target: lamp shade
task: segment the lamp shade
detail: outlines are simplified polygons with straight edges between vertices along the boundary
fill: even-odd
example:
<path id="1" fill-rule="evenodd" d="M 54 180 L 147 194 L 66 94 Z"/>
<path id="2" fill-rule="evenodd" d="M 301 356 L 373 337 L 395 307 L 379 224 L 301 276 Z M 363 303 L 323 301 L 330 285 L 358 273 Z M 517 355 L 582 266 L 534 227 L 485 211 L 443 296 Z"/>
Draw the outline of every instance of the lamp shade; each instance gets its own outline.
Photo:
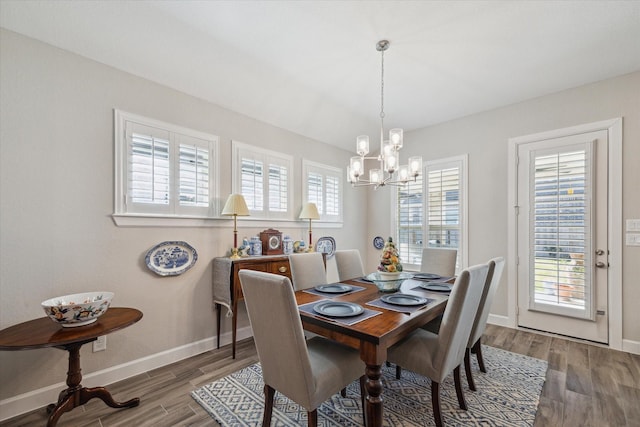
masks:
<path id="1" fill-rule="evenodd" d="M 299 217 L 301 219 L 316 219 L 314 220 L 320 219 L 320 215 L 319 214 L 316 206 L 315 203 L 307 203 L 305 204 L 304 204 Z"/>
<path id="2" fill-rule="evenodd" d="M 250 214 L 243 196 L 239 194 L 231 194 L 228 198 L 220 215 L 231 216 L 229 215 L 245 216 L 249 216 Z"/>

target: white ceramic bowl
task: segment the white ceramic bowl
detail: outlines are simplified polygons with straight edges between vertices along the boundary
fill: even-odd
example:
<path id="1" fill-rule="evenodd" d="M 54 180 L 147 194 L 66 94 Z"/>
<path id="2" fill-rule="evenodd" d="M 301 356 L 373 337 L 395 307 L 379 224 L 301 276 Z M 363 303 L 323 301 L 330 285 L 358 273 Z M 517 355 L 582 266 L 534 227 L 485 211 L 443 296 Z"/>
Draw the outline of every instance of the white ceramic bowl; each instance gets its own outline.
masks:
<path id="1" fill-rule="evenodd" d="M 55 322 L 60 324 L 64 327 L 76 327 L 90 324 L 96 321 L 100 316 L 106 312 L 115 294 L 111 292 L 86 292 L 52 298 L 44 301 L 41 304 L 46 314 Z"/>

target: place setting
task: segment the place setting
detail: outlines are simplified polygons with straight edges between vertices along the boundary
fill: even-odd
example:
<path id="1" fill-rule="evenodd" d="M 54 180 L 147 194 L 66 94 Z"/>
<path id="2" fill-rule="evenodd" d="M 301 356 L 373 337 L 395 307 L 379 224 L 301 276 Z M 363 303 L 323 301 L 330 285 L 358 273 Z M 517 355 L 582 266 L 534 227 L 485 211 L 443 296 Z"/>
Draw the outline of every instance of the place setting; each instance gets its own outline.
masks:
<path id="1" fill-rule="evenodd" d="M 317 316 L 340 323 L 347 325 L 352 325 L 377 315 L 381 314 L 381 312 L 365 308 L 358 304 L 352 302 L 328 300 L 326 299 L 301 305 L 298 307 L 301 312 Z"/>
<path id="2" fill-rule="evenodd" d="M 433 281 L 431 282 L 427 282 L 421 283 L 416 287 L 412 288 L 412 290 L 426 290 L 428 291 L 448 294 L 452 291 L 453 284 L 445 282 L 437 281 Z"/>
<path id="3" fill-rule="evenodd" d="M 306 289 L 305 288 L 304 292 L 320 296 L 329 297 L 346 295 L 351 293 L 360 291 L 365 289 L 364 287 L 352 285 L 347 284 L 338 282 L 329 284 L 318 285 L 312 288 Z"/>
<path id="4" fill-rule="evenodd" d="M 427 307 L 434 299 L 424 297 L 411 294 L 399 293 L 392 293 L 394 294 L 389 294 L 367 303 L 368 305 L 404 313 L 409 314 L 419 311 Z"/>
<path id="5" fill-rule="evenodd" d="M 420 281 L 433 281 L 446 282 L 452 279 L 454 277 L 446 276 L 442 276 L 438 274 L 425 272 L 414 273 L 412 279 Z"/>

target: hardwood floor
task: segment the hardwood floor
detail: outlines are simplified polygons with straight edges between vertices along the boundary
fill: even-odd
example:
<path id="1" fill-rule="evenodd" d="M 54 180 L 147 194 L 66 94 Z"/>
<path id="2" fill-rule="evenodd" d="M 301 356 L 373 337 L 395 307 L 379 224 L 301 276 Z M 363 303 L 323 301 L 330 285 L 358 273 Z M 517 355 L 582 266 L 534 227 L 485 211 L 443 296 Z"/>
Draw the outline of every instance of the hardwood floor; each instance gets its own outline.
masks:
<path id="1" fill-rule="evenodd" d="M 640 426 L 640 356 L 607 349 L 593 345 L 524 331 L 489 325 L 482 340 L 484 344 L 547 360 L 549 364 L 546 381 L 542 391 L 535 423 L 536 427 L 585 426 Z M 156 426 L 219 426 L 190 396 L 190 391 L 256 362 L 257 356 L 252 339 L 238 342 L 236 359 L 232 361 L 230 345 L 137 376 L 108 386 L 117 401 L 140 396 L 141 404 L 136 408 L 117 410 L 108 407 L 96 399 L 63 415 L 58 423 L 59 427 Z M 47 414 L 44 408 L 0 423 L 2 427 L 46 425 Z M 474 371 L 474 375 L 490 375 L 490 371 L 486 374 Z"/>

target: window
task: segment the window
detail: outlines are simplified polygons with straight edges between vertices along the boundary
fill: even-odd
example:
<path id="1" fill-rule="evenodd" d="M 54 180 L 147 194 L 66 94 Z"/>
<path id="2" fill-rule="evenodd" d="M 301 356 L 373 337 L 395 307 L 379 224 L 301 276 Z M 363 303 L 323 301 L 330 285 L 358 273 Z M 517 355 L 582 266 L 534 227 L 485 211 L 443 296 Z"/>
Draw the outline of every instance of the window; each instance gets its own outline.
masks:
<path id="1" fill-rule="evenodd" d="M 291 219 L 292 211 L 290 197 L 291 191 L 292 157 L 287 155 L 245 144 L 234 140 L 232 144 L 233 168 L 233 191 L 243 195 L 252 217 L 264 219 Z"/>
<path id="2" fill-rule="evenodd" d="M 398 187 L 396 193 L 396 208 L 395 223 L 396 237 L 401 258 L 406 267 L 419 269 L 423 248 L 430 247 L 457 248 L 458 252 L 457 270 L 465 265 L 466 217 L 466 156 L 462 156 L 443 160 L 426 162 L 423 174 L 415 181 L 410 181 L 407 185 Z"/>
<path id="3" fill-rule="evenodd" d="M 406 267 L 410 265 L 419 267 L 421 260 L 423 237 L 423 177 L 421 174 L 416 181 L 411 181 L 407 184 L 403 186 L 397 187 L 396 238 L 398 248 L 401 261 Z"/>
<path id="4" fill-rule="evenodd" d="M 212 217 L 214 213 L 214 202 L 217 198 L 217 153 L 218 137 L 116 110 L 115 115 L 115 138 L 116 166 L 115 215 L 161 216 L 166 217 Z"/>
<path id="5" fill-rule="evenodd" d="M 342 171 L 341 169 L 305 160 L 303 160 L 303 201 L 315 203 L 318 209 L 320 216 L 320 220 L 330 222 L 342 222 L 342 199 L 343 195 L 342 182 Z"/>

